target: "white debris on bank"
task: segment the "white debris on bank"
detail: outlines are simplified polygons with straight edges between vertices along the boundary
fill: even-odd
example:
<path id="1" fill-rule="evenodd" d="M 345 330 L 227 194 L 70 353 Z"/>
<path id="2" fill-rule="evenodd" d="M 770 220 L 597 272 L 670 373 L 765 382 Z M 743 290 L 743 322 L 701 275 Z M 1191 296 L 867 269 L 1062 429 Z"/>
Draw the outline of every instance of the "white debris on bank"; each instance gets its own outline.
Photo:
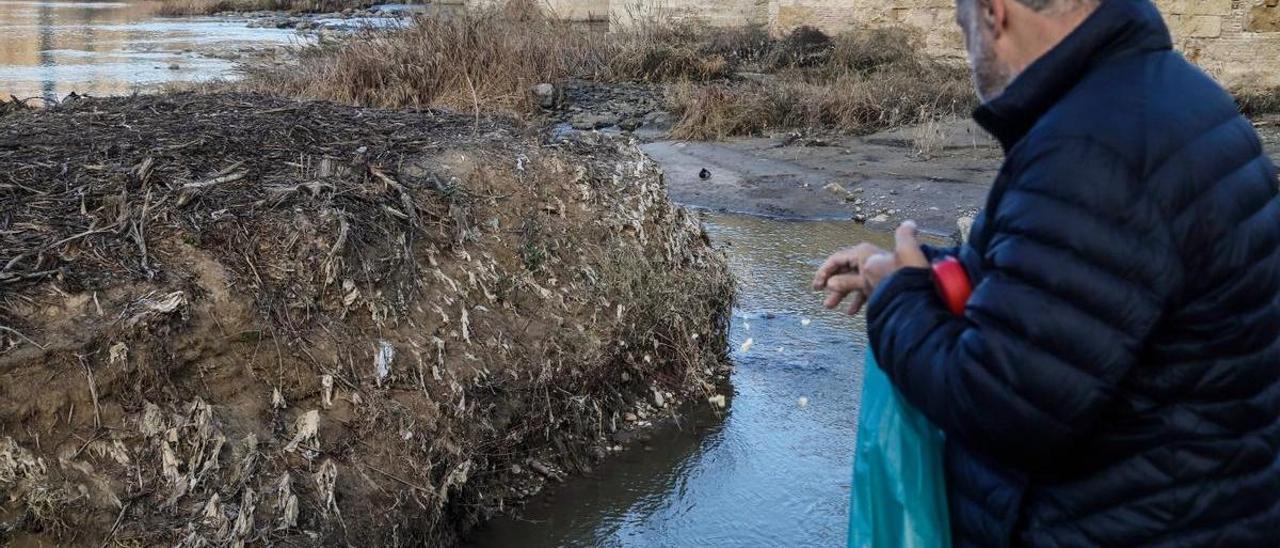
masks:
<path id="1" fill-rule="evenodd" d="M 379 340 L 378 345 L 378 352 L 375 358 L 375 367 L 377 375 L 377 382 L 380 387 L 382 382 L 389 376 L 391 365 L 395 355 L 395 347 L 389 342 L 385 340 Z M 466 316 L 464 311 L 464 322 Z"/>

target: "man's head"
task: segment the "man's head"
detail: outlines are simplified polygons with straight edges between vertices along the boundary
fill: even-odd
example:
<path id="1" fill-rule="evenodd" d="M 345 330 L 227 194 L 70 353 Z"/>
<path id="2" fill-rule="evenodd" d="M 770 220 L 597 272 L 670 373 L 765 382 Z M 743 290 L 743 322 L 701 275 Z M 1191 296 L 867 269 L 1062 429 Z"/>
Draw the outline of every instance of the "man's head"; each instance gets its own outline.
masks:
<path id="1" fill-rule="evenodd" d="M 1097 6 L 1099 0 L 957 0 L 957 21 L 964 33 L 971 67 L 978 93 L 983 101 L 988 101 L 1000 95 L 1012 80 L 1028 66 L 1058 43 L 1080 24 Z"/>

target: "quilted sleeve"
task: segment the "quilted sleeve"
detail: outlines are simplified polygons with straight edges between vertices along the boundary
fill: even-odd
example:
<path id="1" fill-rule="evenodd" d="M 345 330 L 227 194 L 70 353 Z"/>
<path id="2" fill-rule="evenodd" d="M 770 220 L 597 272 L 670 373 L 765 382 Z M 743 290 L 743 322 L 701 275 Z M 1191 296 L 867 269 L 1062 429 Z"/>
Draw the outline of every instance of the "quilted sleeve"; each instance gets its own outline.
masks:
<path id="1" fill-rule="evenodd" d="M 989 211 L 990 235 L 981 253 L 982 275 L 961 318 L 948 313 L 935 293 L 928 269 L 904 269 L 884 282 L 868 304 L 870 343 L 881 365 L 906 397 L 953 439 L 1008 463 L 1031 466 L 1045 458 L 1061 457 L 1061 451 L 1088 434 L 1116 394 L 1116 388 L 1134 364 L 1179 281 L 1181 268 L 1161 212 L 1144 194 L 1141 181 L 1119 156 L 1087 139 L 1049 142 L 1024 159 L 1010 158 L 1014 169 L 995 211 Z"/>

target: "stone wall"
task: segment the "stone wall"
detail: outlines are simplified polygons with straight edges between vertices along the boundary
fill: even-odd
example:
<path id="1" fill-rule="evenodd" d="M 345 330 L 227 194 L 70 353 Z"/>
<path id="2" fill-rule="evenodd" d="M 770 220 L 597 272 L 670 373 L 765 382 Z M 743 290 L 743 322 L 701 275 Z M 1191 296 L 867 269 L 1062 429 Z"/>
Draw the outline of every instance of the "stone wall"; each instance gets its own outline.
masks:
<path id="1" fill-rule="evenodd" d="M 741 26 L 768 23 L 765 19 L 768 0 L 610 0 L 610 24 L 615 27 L 625 27 L 637 19 L 646 20 L 694 20 L 717 26 Z"/>
<path id="2" fill-rule="evenodd" d="M 540 0 L 554 14 L 558 17 L 573 21 L 583 21 L 602 22 L 609 21 L 611 17 L 611 0 Z"/>
<path id="3" fill-rule="evenodd" d="M 626 25 L 637 14 L 648 16 L 658 14 L 679 19 L 698 19 L 714 25 L 759 24 L 779 34 L 806 24 L 831 32 L 866 26 L 903 26 L 923 32 L 928 50 L 935 55 L 961 57 L 963 53 L 962 37 L 954 21 L 954 0 L 604 0 L 610 2 L 611 24 Z M 1280 0 L 1154 0 L 1170 24 L 1176 46 L 1192 60 L 1229 86 L 1247 88 L 1280 86 Z M 599 0 L 555 0 L 569 2 Z"/>
<path id="4" fill-rule="evenodd" d="M 922 31 L 927 49 L 935 55 L 963 57 L 964 53 L 962 36 L 955 23 L 954 0 L 770 0 L 767 24 L 771 30 L 779 33 L 786 32 L 803 25 L 812 25 L 831 32 L 869 26 L 904 26 Z"/>
<path id="5" fill-rule="evenodd" d="M 1248 88 L 1280 86 L 1280 0 L 1156 0 L 1157 4 L 1165 14 L 1174 36 L 1175 45 L 1189 58 L 1230 86 Z"/>

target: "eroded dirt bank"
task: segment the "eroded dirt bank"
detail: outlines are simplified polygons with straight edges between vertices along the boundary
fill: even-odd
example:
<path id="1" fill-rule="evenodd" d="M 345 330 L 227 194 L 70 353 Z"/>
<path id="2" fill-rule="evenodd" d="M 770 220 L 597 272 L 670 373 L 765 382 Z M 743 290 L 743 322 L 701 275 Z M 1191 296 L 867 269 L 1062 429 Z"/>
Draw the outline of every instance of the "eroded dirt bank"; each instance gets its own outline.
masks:
<path id="1" fill-rule="evenodd" d="M 0 509 L 0 540 L 76 544 L 196 545 L 283 542 L 363 545 L 452 543 L 459 532 L 550 478 L 587 467 L 605 452 L 600 443 L 637 408 L 669 407 L 690 396 L 706 397 L 722 370 L 731 290 L 722 256 L 712 251 L 696 220 L 671 204 L 654 163 L 618 139 L 544 145 L 509 125 L 429 112 L 391 112 L 239 94 L 179 95 L 72 101 L 56 108 L 0 116 Z"/>

